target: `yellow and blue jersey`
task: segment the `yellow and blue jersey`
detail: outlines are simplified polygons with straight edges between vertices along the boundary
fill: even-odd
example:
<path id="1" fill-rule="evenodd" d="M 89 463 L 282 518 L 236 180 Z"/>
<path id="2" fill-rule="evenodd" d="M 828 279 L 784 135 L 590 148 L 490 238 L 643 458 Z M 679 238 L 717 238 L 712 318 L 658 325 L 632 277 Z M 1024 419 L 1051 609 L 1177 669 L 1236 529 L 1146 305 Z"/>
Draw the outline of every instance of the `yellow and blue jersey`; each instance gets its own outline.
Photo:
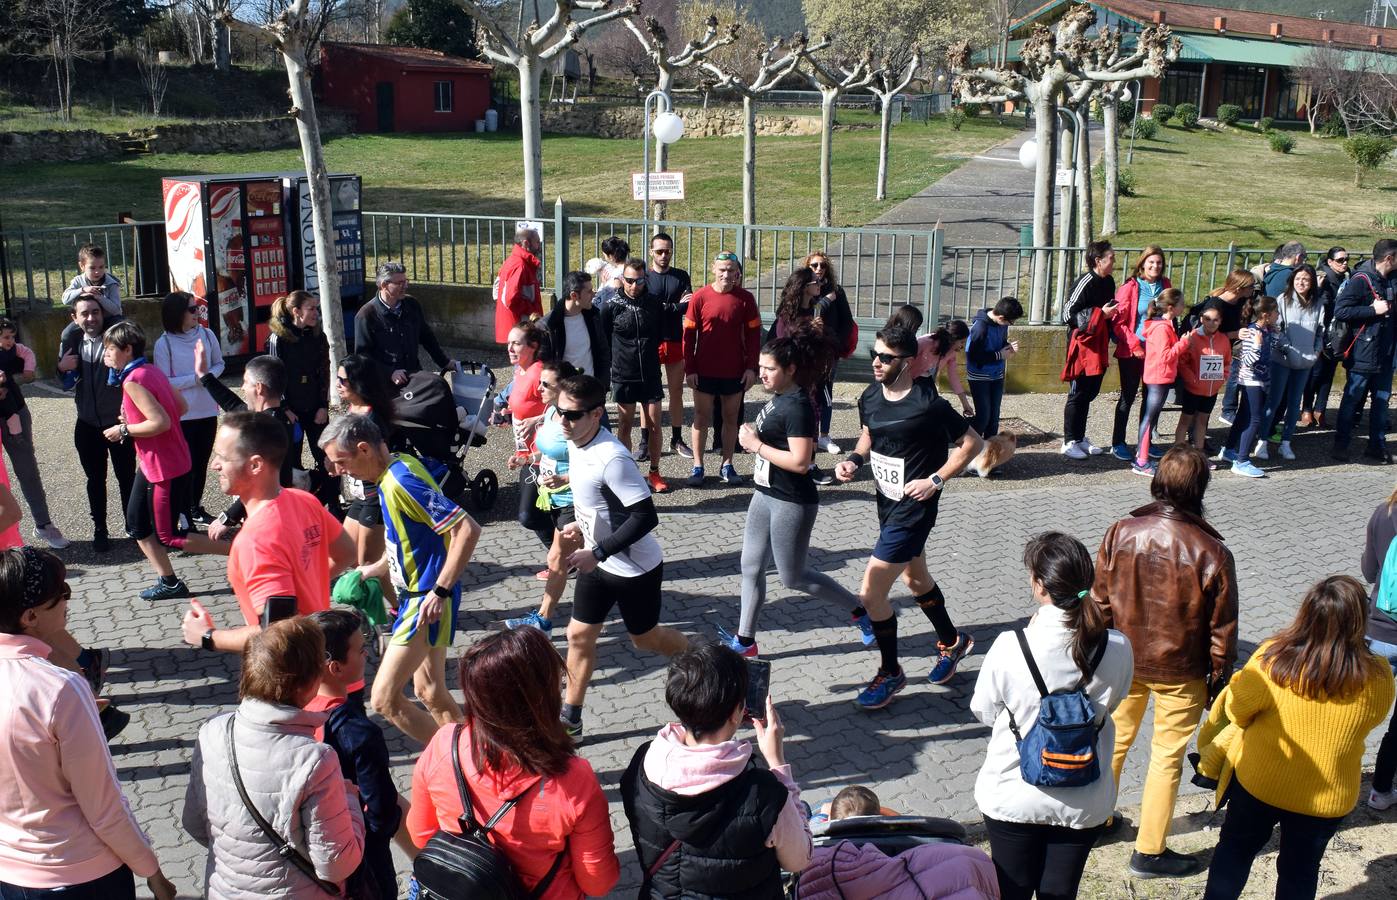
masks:
<path id="1" fill-rule="evenodd" d="M 412 455 L 398 453 L 392 455 L 389 466 L 378 480 L 379 502 L 382 509 L 392 580 L 397 590 L 421 595 L 434 587 L 445 561 L 449 544 L 449 532 L 468 515 L 454 502 L 442 493 L 441 487 L 425 466 Z"/>

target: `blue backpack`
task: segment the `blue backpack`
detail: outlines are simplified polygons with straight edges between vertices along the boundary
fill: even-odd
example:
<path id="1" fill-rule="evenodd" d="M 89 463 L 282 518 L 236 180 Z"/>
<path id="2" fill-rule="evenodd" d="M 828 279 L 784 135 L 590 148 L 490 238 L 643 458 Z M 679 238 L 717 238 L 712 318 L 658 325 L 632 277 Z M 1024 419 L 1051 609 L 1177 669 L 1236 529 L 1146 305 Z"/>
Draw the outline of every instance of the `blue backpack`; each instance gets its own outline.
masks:
<path id="1" fill-rule="evenodd" d="M 1100 777 L 1100 762 L 1096 749 L 1096 740 L 1105 719 L 1098 723 L 1085 689 L 1103 658 L 1108 641 L 1104 635 L 1092 657 L 1087 670 L 1073 689 L 1049 693 L 1022 630 L 1015 628 L 1015 634 L 1041 699 L 1038 718 L 1026 736 L 1021 735 L 1012 712 L 1008 709 L 1010 729 L 1014 736 L 1020 757 L 1020 770 L 1023 780 L 1030 785 L 1048 788 L 1079 787 L 1091 784 Z"/>

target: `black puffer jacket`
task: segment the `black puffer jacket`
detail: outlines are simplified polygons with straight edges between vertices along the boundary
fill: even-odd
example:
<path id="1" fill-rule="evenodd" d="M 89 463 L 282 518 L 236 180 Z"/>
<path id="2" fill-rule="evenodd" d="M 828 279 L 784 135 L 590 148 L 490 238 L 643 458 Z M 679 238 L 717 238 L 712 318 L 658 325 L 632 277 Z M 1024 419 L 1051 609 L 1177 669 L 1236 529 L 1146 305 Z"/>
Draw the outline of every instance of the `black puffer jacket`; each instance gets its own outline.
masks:
<path id="1" fill-rule="evenodd" d="M 1334 317 L 1336 321 L 1345 323 L 1349 330 L 1346 344 L 1351 342 L 1349 361 L 1353 372 L 1363 374 L 1375 373 L 1392 367 L 1395 330 L 1393 308 L 1380 316 L 1375 313 L 1373 306 L 1376 300 L 1383 299 L 1392 307 L 1397 291 L 1397 278 L 1382 276 L 1371 260 L 1359 266 L 1340 290 L 1336 299 Z"/>
<path id="2" fill-rule="evenodd" d="M 328 340 L 320 329 L 303 329 L 273 317 L 269 323 L 268 354 L 282 361 L 286 370 L 286 388 L 283 400 L 285 405 L 302 418 L 312 418 L 319 409 L 328 409 L 330 376 L 329 369 Z"/>
<path id="3" fill-rule="evenodd" d="M 610 378 L 611 366 L 611 348 L 608 335 L 603 326 L 603 313 L 589 307 L 581 312 L 590 340 L 590 349 L 594 370 L 586 373 L 597 377 L 605 382 Z M 564 359 L 566 347 L 566 315 L 563 302 L 558 302 L 544 318 L 542 324 L 550 338 L 551 358 L 559 360 Z"/>
<path id="4" fill-rule="evenodd" d="M 608 303 L 602 313 L 602 334 L 610 339 L 610 379 L 613 384 L 644 382 L 658 384 L 661 378 L 659 358 L 659 345 L 662 339 L 662 310 L 654 298 L 647 294 L 631 300 L 622 290 Z"/>

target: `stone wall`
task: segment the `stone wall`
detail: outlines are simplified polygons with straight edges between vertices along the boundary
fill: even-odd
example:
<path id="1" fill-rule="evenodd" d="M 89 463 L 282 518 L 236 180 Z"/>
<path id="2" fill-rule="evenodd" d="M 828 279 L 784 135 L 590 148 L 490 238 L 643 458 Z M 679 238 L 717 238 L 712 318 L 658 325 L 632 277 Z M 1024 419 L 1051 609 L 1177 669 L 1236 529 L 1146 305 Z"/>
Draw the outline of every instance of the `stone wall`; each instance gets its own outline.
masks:
<path id="1" fill-rule="evenodd" d="M 45 130 L 30 132 L 0 132 L 0 164 L 16 164 L 30 162 L 68 162 L 119 157 L 123 152 L 118 136 L 90 130 Z"/>
<path id="2" fill-rule="evenodd" d="M 549 105 L 542 111 L 542 128 L 548 132 L 610 138 L 637 138 L 641 136 L 643 111 L 637 106 L 613 106 L 597 104 L 579 104 L 575 106 Z M 743 132 L 743 115 L 739 108 L 712 108 L 708 110 L 682 109 L 686 137 L 718 137 L 741 136 Z M 758 114 L 756 120 L 757 134 L 762 135 L 814 135 L 819 133 L 820 123 L 818 116 L 779 116 Z"/>

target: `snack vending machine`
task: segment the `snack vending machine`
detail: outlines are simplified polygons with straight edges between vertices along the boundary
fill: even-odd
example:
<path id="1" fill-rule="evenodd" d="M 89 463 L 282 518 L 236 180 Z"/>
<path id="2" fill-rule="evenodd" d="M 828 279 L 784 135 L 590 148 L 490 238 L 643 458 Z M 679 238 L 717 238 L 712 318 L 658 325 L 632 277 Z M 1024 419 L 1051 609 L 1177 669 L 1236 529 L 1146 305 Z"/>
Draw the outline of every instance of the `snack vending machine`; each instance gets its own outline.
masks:
<path id="1" fill-rule="evenodd" d="M 361 179 L 358 175 L 329 174 L 332 220 L 336 260 L 347 337 L 352 344 L 352 319 L 365 293 L 366 276 L 361 205 Z M 283 177 L 284 200 L 293 233 L 293 270 L 297 286 L 317 296 L 319 284 L 309 180 L 304 174 L 293 174 Z"/>
<path id="2" fill-rule="evenodd" d="M 190 292 L 202 306 L 201 322 L 215 332 L 225 355 L 241 355 L 265 351 L 268 334 L 267 323 L 272 302 L 287 292 L 290 284 L 288 242 L 281 175 L 243 175 L 239 176 L 199 176 L 163 179 L 162 190 L 167 245 L 172 289 Z"/>

